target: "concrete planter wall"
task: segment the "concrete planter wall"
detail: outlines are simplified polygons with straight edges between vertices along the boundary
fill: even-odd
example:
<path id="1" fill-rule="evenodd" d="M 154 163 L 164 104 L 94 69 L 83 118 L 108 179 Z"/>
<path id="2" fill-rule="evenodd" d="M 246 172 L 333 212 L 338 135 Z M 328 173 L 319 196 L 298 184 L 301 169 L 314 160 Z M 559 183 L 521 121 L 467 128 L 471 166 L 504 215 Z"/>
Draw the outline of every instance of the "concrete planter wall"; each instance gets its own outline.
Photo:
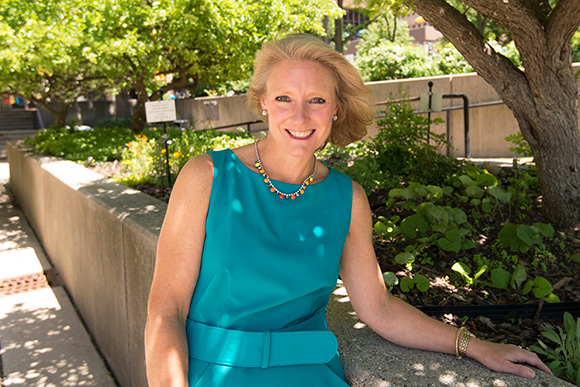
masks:
<path id="1" fill-rule="evenodd" d="M 147 385 L 145 373 L 143 335 L 146 317 L 146 306 L 153 273 L 157 240 L 167 205 L 163 202 L 142 193 L 117 184 L 72 162 L 46 157 L 38 157 L 9 144 L 10 186 L 53 264 L 57 270 L 88 328 L 122 387 L 142 387 Z M 360 322 L 354 313 L 344 289 L 339 286 L 331 297 L 327 312 L 330 329 L 337 335 L 347 379 L 352 386 L 430 385 L 469 386 L 572 386 L 541 372 L 534 381 L 493 372 L 470 360 L 456 361 L 452 356 L 401 348 L 382 339 Z"/>
<path id="2" fill-rule="evenodd" d="M 153 272 L 156 243 L 167 205 L 163 202 L 144 194 L 113 182 L 74 163 L 45 157 L 35 157 L 30 154 L 16 150 L 14 146 L 9 145 L 8 152 L 11 179 L 10 185 L 39 239 L 60 275 L 82 317 L 119 382 L 123 386 L 145 386 L 143 335 L 145 325 L 146 305 Z"/>

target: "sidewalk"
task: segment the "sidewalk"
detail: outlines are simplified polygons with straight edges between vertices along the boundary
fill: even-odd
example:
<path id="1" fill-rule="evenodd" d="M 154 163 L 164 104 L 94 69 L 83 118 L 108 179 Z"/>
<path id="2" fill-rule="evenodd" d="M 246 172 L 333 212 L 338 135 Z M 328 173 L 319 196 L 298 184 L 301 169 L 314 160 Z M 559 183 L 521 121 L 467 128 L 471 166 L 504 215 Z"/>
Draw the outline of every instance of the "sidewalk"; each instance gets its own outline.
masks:
<path id="1" fill-rule="evenodd" d="M 0 161 L 0 364 L 0 386 L 85 386 L 114 387 L 116 384 L 104 364 L 89 337 L 64 289 L 61 285 L 24 215 L 14 203 L 7 186 L 9 179 L 9 169 L 7 161 Z"/>

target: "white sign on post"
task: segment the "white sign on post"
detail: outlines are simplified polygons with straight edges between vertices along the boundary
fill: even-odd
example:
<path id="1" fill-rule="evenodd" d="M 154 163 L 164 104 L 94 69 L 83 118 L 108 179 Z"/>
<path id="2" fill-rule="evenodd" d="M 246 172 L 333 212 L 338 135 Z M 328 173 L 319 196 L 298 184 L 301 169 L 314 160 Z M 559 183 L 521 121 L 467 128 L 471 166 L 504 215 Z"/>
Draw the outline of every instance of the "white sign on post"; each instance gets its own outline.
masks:
<path id="1" fill-rule="evenodd" d="M 440 112 L 442 109 L 442 93 L 436 93 L 432 92 L 431 95 L 431 106 L 429 109 L 429 93 L 422 93 L 420 96 L 420 110 L 425 111 Z"/>
<path id="2" fill-rule="evenodd" d="M 175 100 L 164 100 L 160 101 L 146 102 L 145 105 L 146 117 L 147 123 L 163 122 L 176 120 Z"/>

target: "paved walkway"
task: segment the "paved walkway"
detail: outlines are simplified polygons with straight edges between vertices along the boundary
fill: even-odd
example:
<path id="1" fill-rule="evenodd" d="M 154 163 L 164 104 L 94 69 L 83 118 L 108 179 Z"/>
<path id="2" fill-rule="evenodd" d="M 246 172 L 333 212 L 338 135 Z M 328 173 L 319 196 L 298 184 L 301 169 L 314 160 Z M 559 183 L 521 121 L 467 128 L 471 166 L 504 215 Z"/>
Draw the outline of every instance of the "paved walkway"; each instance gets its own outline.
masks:
<path id="1" fill-rule="evenodd" d="M 63 287 L 59 285 L 57 277 L 53 270 L 23 213 L 14 202 L 9 190 L 9 167 L 7 161 L 0 161 L 0 382 L 0 386 L 36 386 L 40 387 L 85 386 L 114 387 L 116 384 L 102 361 Z"/>

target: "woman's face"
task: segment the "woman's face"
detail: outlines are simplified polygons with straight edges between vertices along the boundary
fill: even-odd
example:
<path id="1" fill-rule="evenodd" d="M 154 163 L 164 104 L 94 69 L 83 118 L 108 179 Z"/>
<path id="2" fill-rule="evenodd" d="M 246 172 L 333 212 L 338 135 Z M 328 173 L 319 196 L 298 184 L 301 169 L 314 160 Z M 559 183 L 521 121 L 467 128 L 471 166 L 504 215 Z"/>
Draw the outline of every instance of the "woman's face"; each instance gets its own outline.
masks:
<path id="1" fill-rule="evenodd" d="M 325 143 L 330 134 L 334 116 L 337 110 L 334 81 L 329 71 L 321 63 L 310 61 L 295 61 L 286 60 L 277 63 L 272 69 L 266 85 L 266 91 L 261 100 L 262 108 L 267 110 L 269 126 L 269 136 L 290 155 L 296 157 L 301 157 L 310 155 Z"/>

